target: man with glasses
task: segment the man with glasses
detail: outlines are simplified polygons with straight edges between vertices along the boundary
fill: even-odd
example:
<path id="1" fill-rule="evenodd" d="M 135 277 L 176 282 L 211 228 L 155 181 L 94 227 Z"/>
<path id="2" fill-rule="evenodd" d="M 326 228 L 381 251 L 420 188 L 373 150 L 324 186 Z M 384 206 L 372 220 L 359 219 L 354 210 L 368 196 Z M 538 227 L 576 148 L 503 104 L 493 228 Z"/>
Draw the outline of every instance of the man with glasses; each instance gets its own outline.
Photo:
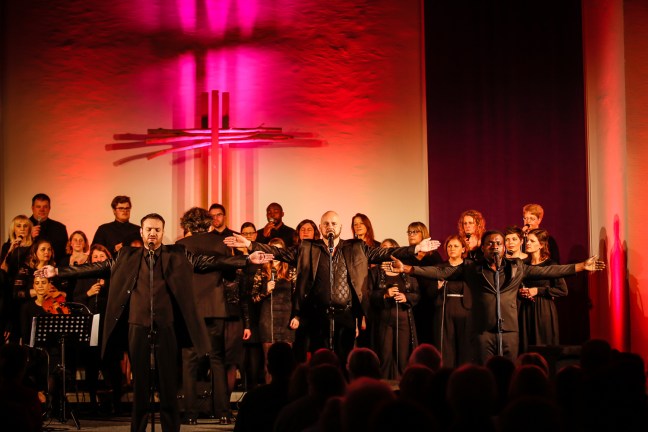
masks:
<path id="1" fill-rule="evenodd" d="M 113 222 L 103 224 L 96 230 L 92 244 L 100 244 L 106 247 L 114 257 L 119 250 L 124 246 L 129 246 L 131 242 L 140 238 L 140 227 L 129 222 L 132 208 L 130 197 L 126 196 L 117 196 L 112 200 L 111 205 L 115 218 Z"/>

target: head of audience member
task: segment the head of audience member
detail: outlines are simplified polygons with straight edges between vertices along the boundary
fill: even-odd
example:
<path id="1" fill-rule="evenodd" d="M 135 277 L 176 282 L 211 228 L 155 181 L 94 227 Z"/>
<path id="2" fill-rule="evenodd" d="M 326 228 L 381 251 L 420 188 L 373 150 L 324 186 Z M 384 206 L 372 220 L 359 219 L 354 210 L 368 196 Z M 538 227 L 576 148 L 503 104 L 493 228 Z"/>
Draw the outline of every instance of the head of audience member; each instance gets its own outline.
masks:
<path id="1" fill-rule="evenodd" d="M 376 379 L 362 377 L 351 383 L 342 404 L 341 418 L 344 431 L 365 431 L 369 429 L 369 423 L 372 418 L 380 412 L 385 404 L 395 401 L 396 397 L 393 391 L 387 384 Z"/>
<path id="2" fill-rule="evenodd" d="M 524 230 L 528 230 L 540 228 L 539 227 L 542 221 L 544 215 L 544 211 L 541 205 L 537 204 L 528 204 L 523 207 L 523 214 Z"/>
<path id="3" fill-rule="evenodd" d="M 528 232 L 527 237 L 526 252 L 529 254 L 534 254 L 535 252 L 539 252 L 540 260 L 543 261 L 550 258 L 549 241 L 549 234 L 546 230 L 542 229 L 532 229 Z"/>
<path id="4" fill-rule="evenodd" d="M 375 238 L 374 231 L 370 220 L 365 214 L 357 213 L 352 217 L 352 231 L 353 237 L 359 239 L 363 240 L 366 244 L 372 247 L 378 245 Z"/>
<path id="5" fill-rule="evenodd" d="M 208 212 L 212 218 L 212 225 L 214 230 L 218 232 L 222 232 L 227 227 L 226 222 L 226 211 L 225 207 L 221 204 L 217 203 L 213 203 L 210 207 Z"/>
<path id="6" fill-rule="evenodd" d="M 524 237 L 524 233 L 519 227 L 515 226 L 510 226 L 505 229 L 505 243 L 506 251 L 508 256 L 518 256 L 521 250 L 522 245 Z"/>
<path id="7" fill-rule="evenodd" d="M 39 269 L 47 265 L 55 265 L 55 260 L 54 252 L 51 242 L 43 238 L 39 238 L 31 245 L 30 253 L 27 261 L 30 268 L 35 269 Z"/>
<path id="8" fill-rule="evenodd" d="M 365 377 L 377 379 L 381 379 L 380 361 L 375 352 L 368 348 L 355 348 L 349 353 L 347 361 L 347 369 L 350 381 L 353 381 L 361 377 Z"/>
<path id="9" fill-rule="evenodd" d="M 485 259 L 489 262 L 494 262 L 495 256 L 499 256 L 500 260 L 504 258 L 505 254 L 504 239 L 504 235 L 499 231 L 493 230 L 489 230 L 484 233 L 482 239 L 481 246 Z"/>
<path id="10" fill-rule="evenodd" d="M 89 252 L 90 262 L 92 263 L 99 262 L 103 262 L 107 260 L 112 258 L 111 254 L 106 247 L 100 244 L 93 244 Z"/>
<path id="11" fill-rule="evenodd" d="M 442 358 L 440 353 L 437 348 L 430 344 L 422 343 L 413 351 L 409 358 L 408 367 L 414 365 L 421 365 L 429 368 L 433 371 L 436 371 L 440 369 L 442 365 Z"/>
<path id="12" fill-rule="evenodd" d="M 497 412 L 501 411 L 508 402 L 508 394 L 512 377 L 516 367 L 514 363 L 510 358 L 502 356 L 492 356 L 487 360 L 485 365 L 493 374 L 496 384 L 498 397 L 497 400 Z"/>
<path id="13" fill-rule="evenodd" d="M 325 348 L 320 348 L 313 353 L 311 357 L 309 362 L 309 366 L 312 367 L 318 366 L 323 364 L 327 364 L 332 365 L 338 367 L 340 364 L 338 357 L 333 351 Z"/>
<path id="14" fill-rule="evenodd" d="M 141 223 L 140 234 L 142 238 L 143 244 L 147 249 L 157 250 L 162 244 L 164 233 L 165 222 L 162 216 L 156 213 L 152 213 L 145 216 L 141 219 Z"/>
<path id="15" fill-rule="evenodd" d="M 342 231 L 342 226 L 339 215 L 333 211 L 326 211 L 322 216 L 320 226 L 320 232 L 324 238 L 328 238 L 329 233 L 332 233 L 334 240 L 339 239 Z"/>
<path id="16" fill-rule="evenodd" d="M 66 252 L 68 255 L 77 254 L 86 254 L 89 250 L 89 245 L 88 240 L 86 235 L 83 231 L 77 230 L 72 233 L 69 237 L 68 241 L 66 245 Z"/>
<path id="17" fill-rule="evenodd" d="M 527 364 L 518 367 L 513 374 L 509 390 L 509 401 L 511 401 L 526 396 L 533 396 L 548 399 L 553 398 L 553 391 L 547 374 L 539 367 L 533 364 Z"/>
<path id="18" fill-rule="evenodd" d="M 132 205 L 130 197 L 126 196 L 115 196 L 111 203 L 111 207 L 116 221 L 121 223 L 125 223 L 129 222 L 131 213 Z"/>
<path id="19" fill-rule="evenodd" d="M 464 238 L 469 238 L 474 236 L 478 239 L 481 239 L 486 227 L 486 222 L 484 217 L 481 212 L 471 209 L 461 213 L 457 223 L 459 235 Z"/>
<path id="20" fill-rule="evenodd" d="M 529 365 L 534 365 L 538 367 L 545 372 L 548 377 L 550 373 L 549 365 L 547 361 L 541 354 L 533 352 L 529 352 L 521 354 L 517 359 L 516 362 L 518 366 Z"/>
<path id="21" fill-rule="evenodd" d="M 556 403 L 566 413 L 573 415 L 578 411 L 577 407 L 582 406 L 585 402 L 582 398 L 581 392 L 583 391 L 583 386 L 585 382 L 585 377 L 582 368 L 576 365 L 568 365 L 559 370 L 556 374 L 555 381 Z"/>
<path id="22" fill-rule="evenodd" d="M 581 366 L 584 372 L 589 376 L 600 374 L 603 370 L 609 366 L 612 356 L 612 350 L 610 345 L 607 341 L 599 339 L 593 339 L 586 342 L 582 345 L 580 361 Z"/>
<path id="23" fill-rule="evenodd" d="M 268 372 L 272 377 L 273 382 L 280 380 L 285 381 L 289 379 L 295 367 L 295 362 L 291 345 L 285 342 L 276 342 L 270 346 L 267 356 L 267 366 Z"/>
<path id="24" fill-rule="evenodd" d="M 272 269 L 275 269 L 276 273 L 275 276 L 277 279 L 281 278 L 288 279 L 288 275 L 289 267 L 288 263 L 283 262 L 278 260 L 274 260 L 263 265 L 263 269 L 265 273 L 268 280 L 271 280 L 272 276 Z M 280 249 L 285 249 L 286 247 L 285 242 L 280 238 L 272 238 L 268 243 L 269 246 L 274 246 Z"/>
<path id="25" fill-rule="evenodd" d="M 41 193 L 37 193 L 32 199 L 32 210 L 33 216 L 39 223 L 43 222 L 49 218 L 49 214 L 51 209 L 51 201 L 48 195 Z"/>
<path id="26" fill-rule="evenodd" d="M 458 235 L 451 235 L 445 240 L 444 245 L 444 249 L 450 261 L 460 262 L 466 257 L 467 253 L 468 246 L 466 242 L 465 238 Z"/>
<path id="27" fill-rule="evenodd" d="M 275 227 L 279 227 L 282 223 L 284 215 L 283 209 L 281 205 L 275 202 L 268 204 L 266 210 L 266 214 L 268 222 L 274 223 Z"/>
<path id="28" fill-rule="evenodd" d="M 12 219 L 12 222 L 9 231 L 9 241 L 12 242 L 16 241 L 17 239 L 21 239 L 20 245 L 26 247 L 31 246 L 32 242 L 31 232 L 32 230 L 32 222 L 27 216 L 23 215 L 18 215 Z"/>
<path id="29" fill-rule="evenodd" d="M 448 430 L 452 419 L 451 411 L 446 397 L 449 379 L 454 370 L 453 368 L 445 367 L 441 367 L 432 377 L 429 386 L 429 399 L 431 402 L 429 407 L 439 423 L 441 428 L 440 430 Z"/>
<path id="30" fill-rule="evenodd" d="M 316 399 L 322 406 L 327 399 L 331 397 L 344 395 L 346 388 L 346 382 L 338 366 L 327 364 L 322 364 L 317 366 L 309 368 L 307 376 L 308 384 L 308 394 Z"/>
<path id="31" fill-rule="evenodd" d="M 212 216 L 206 209 L 198 207 L 193 207 L 184 213 L 180 220 L 180 225 L 184 231 L 193 234 L 203 233 L 208 232 L 213 222 Z"/>
<path id="32" fill-rule="evenodd" d="M 407 229 L 407 233 L 408 241 L 409 246 L 413 246 L 417 245 L 430 236 L 429 231 L 426 225 L 423 222 L 417 221 L 409 224 Z"/>
<path id="33" fill-rule="evenodd" d="M 399 397 L 404 400 L 412 401 L 423 405 L 427 407 L 431 402 L 431 383 L 435 373 L 433 370 L 423 365 L 417 364 L 408 366 L 401 377 L 399 384 Z"/>
<path id="34" fill-rule="evenodd" d="M 317 240 L 321 238 L 319 230 L 315 222 L 309 219 L 303 219 L 297 226 L 295 231 L 295 235 L 294 244 L 299 245 L 303 239 L 304 240 L 308 239 Z"/>
<path id="35" fill-rule="evenodd" d="M 483 427 L 491 424 L 490 419 L 493 414 L 497 393 L 495 380 L 490 370 L 482 366 L 470 365 L 462 365 L 452 373 L 448 382 L 447 397 L 448 403 L 453 414 L 455 424 L 468 422 L 481 429 L 490 429 L 490 427 Z"/>
<path id="36" fill-rule="evenodd" d="M 437 421 L 428 408 L 409 400 L 397 399 L 398 400 L 389 401 L 382 403 L 379 410 L 369 419 L 369 430 L 373 432 L 391 432 L 395 431 L 422 432 L 444 430 L 439 428 Z"/>

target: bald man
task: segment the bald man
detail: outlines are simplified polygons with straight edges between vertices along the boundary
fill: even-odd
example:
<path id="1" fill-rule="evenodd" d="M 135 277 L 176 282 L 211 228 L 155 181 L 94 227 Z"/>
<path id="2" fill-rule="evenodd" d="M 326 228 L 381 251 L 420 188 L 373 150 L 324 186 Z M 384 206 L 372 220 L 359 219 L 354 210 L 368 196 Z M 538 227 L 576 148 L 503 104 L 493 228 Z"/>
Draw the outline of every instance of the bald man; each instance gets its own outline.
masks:
<path id="1" fill-rule="evenodd" d="M 368 272 L 370 264 L 379 263 L 390 260 L 391 255 L 403 258 L 436 249 L 440 243 L 427 239 L 415 246 L 398 248 L 371 248 L 359 239 L 341 240 L 342 226 L 339 215 L 333 211 L 328 211 L 321 216 L 320 229 L 324 239 L 314 240 L 303 240 L 300 245 L 284 249 L 250 241 L 239 235 L 228 237 L 225 241 L 229 247 L 246 247 L 250 250 L 274 253 L 276 258 L 297 268 L 296 297 L 291 325 L 306 325 L 311 343 L 309 350 L 313 352 L 324 347 L 333 350 L 342 362 L 346 361 L 348 354 L 353 347 L 357 332 L 358 321 L 366 313 L 367 301 L 365 295 L 369 289 L 369 276 Z M 332 345 L 329 340 L 331 332 L 331 321 L 334 323 Z"/>

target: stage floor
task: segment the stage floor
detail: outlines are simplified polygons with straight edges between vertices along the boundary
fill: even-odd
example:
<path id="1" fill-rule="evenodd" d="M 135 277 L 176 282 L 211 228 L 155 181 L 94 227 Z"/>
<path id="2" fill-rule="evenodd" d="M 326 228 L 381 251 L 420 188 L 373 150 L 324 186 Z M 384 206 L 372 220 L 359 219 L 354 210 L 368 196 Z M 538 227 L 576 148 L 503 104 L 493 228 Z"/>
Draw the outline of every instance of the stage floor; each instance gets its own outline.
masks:
<path id="1" fill-rule="evenodd" d="M 130 417 L 117 417 L 103 420 L 95 418 L 91 419 L 85 419 L 81 417 L 79 420 L 81 431 L 120 432 L 130 432 Z M 198 419 L 199 425 L 181 425 L 181 431 L 186 432 L 219 431 L 232 431 L 235 424 L 227 425 L 220 425 L 217 420 L 211 419 Z M 44 430 L 49 431 L 77 431 L 76 426 L 71 418 L 64 424 L 55 419 L 44 422 Z M 155 431 L 161 431 L 161 426 L 159 423 L 159 418 L 156 418 Z M 146 429 L 150 431 L 150 426 Z"/>

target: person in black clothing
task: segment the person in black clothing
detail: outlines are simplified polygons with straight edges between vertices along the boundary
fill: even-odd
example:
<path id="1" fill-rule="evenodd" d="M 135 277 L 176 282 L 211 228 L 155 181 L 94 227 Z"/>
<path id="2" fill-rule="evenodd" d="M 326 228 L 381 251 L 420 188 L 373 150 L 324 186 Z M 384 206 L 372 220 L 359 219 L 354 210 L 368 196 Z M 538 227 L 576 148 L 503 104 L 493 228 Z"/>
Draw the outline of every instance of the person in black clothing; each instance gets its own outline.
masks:
<path id="1" fill-rule="evenodd" d="M 209 339 L 204 322 L 197 313 L 192 281 L 193 271 L 206 272 L 241 267 L 247 263 L 246 258 L 241 256 L 226 257 L 218 256 L 194 255 L 181 245 L 163 245 L 164 219 L 158 214 L 153 213 L 143 217 L 140 233 L 145 244 L 144 248 L 123 247 L 114 260 L 56 269 L 50 266 L 43 268 L 39 273 L 51 277 L 59 273 L 62 277 L 110 276 L 111 281 L 103 333 L 102 350 L 104 357 L 112 337 L 126 330 L 120 323 L 127 324 L 129 350 L 134 386 L 134 396 L 131 431 L 142 432 L 146 429 L 150 400 L 150 383 L 156 378 L 150 376 L 150 349 L 149 336 L 155 336 L 157 387 L 160 398 L 160 417 L 163 430 L 179 431 L 180 420 L 177 396 L 177 370 L 178 336 L 181 343 L 192 343 L 200 355 L 205 355 L 210 349 Z M 262 263 L 273 258 L 260 254 L 250 254 L 250 262 Z"/>
<path id="2" fill-rule="evenodd" d="M 258 250 L 274 254 L 277 259 L 288 263 L 297 269 L 296 300 L 293 304 L 295 309 L 293 316 L 299 320 L 310 320 L 312 324 L 309 328 L 311 335 L 311 351 L 326 347 L 336 352 L 341 362 L 345 362 L 349 352 L 353 347 L 357 333 L 358 319 L 367 313 L 368 302 L 366 300 L 369 290 L 369 264 L 389 260 L 391 255 L 398 257 L 409 256 L 419 251 L 427 251 L 436 249 L 438 242 L 427 239 L 415 247 L 405 248 L 370 248 L 362 241 L 357 239 L 349 240 L 340 239 L 342 228 L 339 215 L 333 211 L 328 211 L 321 217 L 320 230 L 327 240 L 304 240 L 297 246 L 282 249 L 255 242 L 251 242 L 240 235 L 236 235 L 225 240 L 228 245 L 235 247 L 246 247 L 251 250 Z M 332 320 L 334 324 L 332 345 L 330 341 L 330 326 Z M 302 316 L 301 311 L 310 311 L 309 316 Z"/>
<path id="3" fill-rule="evenodd" d="M 51 204 L 49 196 L 40 192 L 32 198 L 32 210 L 33 214 L 30 218 L 33 225 L 32 232 L 32 238 L 35 242 L 38 239 L 48 239 L 52 245 L 54 252 L 54 256 L 61 258 L 65 256 L 67 241 L 68 243 L 68 233 L 65 225 L 48 217 L 51 209 Z"/>
<path id="4" fill-rule="evenodd" d="M 517 307 L 517 295 L 523 279 L 543 279 L 567 276 L 583 270 L 593 271 L 605 268 L 605 264 L 594 256 L 583 262 L 569 265 L 540 267 L 527 265 L 520 259 L 505 260 L 504 235 L 498 231 L 487 231 L 482 238 L 482 250 L 485 258 L 475 262 L 466 262 L 463 266 L 449 267 L 432 266 L 424 267 L 413 267 L 396 260 L 392 263 L 383 263 L 387 268 L 435 279 L 455 280 L 464 278 L 471 291 L 473 301 L 471 317 L 472 323 L 471 327 L 475 344 L 475 354 L 479 362 L 483 364 L 488 358 L 498 354 L 500 339 L 502 343 L 502 355 L 512 359 L 517 358 L 519 341 Z M 498 291 L 501 305 L 498 311 Z"/>
<path id="5" fill-rule="evenodd" d="M 112 200 L 111 205 L 115 218 L 113 222 L 100 225 L 95 233 L 92 244 L 100 244 L 106 247 L 113 256 L 124 246 L 130 245 L 132 241 L 140 238 L 139 230 L 139 226 L 129 222 L 132 206 L 130 197 L 126 196 L 117 196 Z"/>
<path id="6" fill-rule="evenodd" d="M 282 206 L 277 203 L 272 203 L 267 206 L 266 213 L 268 222 L 263 229 L 258 230 L 257 242 L 266 244 L 273 238 L 281 238 L 285 243 L 288 248 L 294 245 L 295 231 L 293 228 L 286 226 L 283 222 L 284 212 Z"/>
<path id="7" fill-rule="evenodd" d="M 224 272 L 215 271 L 208 273 L 194 273 L 193 278 L 194 294 L 196 298 L 198 315 L 204 320 L 209 335 L 210 343 L 209 361 L 212 380 L 212 390 L 214 405 L 214 416 L 226 424 L 230 414 L 229 401 L 226 383 L 225 362 L 225 323 L 227 316 L 227 311 L 224 282 L 226 277 L 232 281 L 235 277 L 235 271 Z M 191 253 L 216 255 L 224 257 L 232 255 L 232 251 L 223 243 L 222 236 L 218 231 L 208 232 L 212 224 L 213 219 L 209 212 L 202 208 L 194 207 L 184 213 L 181 219 L 181 226 L 188 235 L 176 242 L 186 247 Z M 196 350 L 192 347 L 182 349 L 183 369 L 183 389 L 185 397 L 185 419 L 190 424 L 196 424 L 198 416 L 197 403 L 197 384 L 200 359 Z"/>

